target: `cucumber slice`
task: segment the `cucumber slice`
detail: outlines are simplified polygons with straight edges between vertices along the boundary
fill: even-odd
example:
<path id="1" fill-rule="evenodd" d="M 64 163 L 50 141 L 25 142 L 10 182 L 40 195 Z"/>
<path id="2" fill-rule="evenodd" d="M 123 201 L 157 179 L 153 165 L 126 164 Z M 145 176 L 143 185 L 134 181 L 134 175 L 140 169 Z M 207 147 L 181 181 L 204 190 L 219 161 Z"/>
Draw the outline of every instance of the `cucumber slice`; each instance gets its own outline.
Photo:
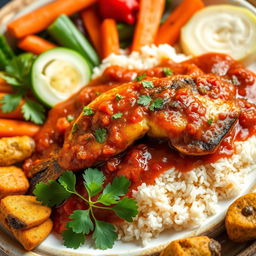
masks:
<path id="1" fill-rule="evenodd" d="M 66 48 L 59 47 L 50 50 L 40 55 L 36 60 L 33 65 L 31 74 L 31 78 L 33 90 L 38 99 L 43 102 L 46 106 L 52 107 L 58 103 L 65 100 L 78 91 L 87 84 L 91 76 L 91 72 L 89 64 L 86 61 L 80 54 L 75 51 Z"/>

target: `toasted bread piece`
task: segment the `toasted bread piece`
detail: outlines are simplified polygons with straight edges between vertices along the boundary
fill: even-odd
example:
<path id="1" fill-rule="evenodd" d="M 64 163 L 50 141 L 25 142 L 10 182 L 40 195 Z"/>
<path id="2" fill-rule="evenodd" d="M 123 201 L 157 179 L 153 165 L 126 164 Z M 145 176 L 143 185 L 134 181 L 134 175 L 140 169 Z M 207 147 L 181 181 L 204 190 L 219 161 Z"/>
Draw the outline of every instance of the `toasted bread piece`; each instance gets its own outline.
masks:
<path id="1" fill-rule="evenodd" d="M 230 239 L 236 242 L 243 242 L 256 239 L 256 193 L 249 193 L 239 198 L 232 204 L 230 206 L 227 212 L 225 222 L 227 233 Z"/>
<path id="2" fill-rule="evenodd" d="M 28 229 L 39 225 L 46 221 L 50 217 L 51 211 L 50 207 L 43 206 L 37 201 L 35 196 L 23 195 L 15 195 L 13 196 L 8 196 L 1 200 L 0 206 L 0 210 L 6 222 L 10 227 L 14 229 L 21 230 Z"/>
<path id="3" fill-rule="evenodd" d="M 0 200 L 4 197 L 9 195 L 22 194 L 26 193 L 29 187 L 29 183 L 22 169 L 18 168 L 14 166 L 9 166 L 11 167 L 0 167 Z"/>
<path id="4" fill-rule="evenodd" d="M 52 230 L 53 224 L 51 219 L 47 219 L 46 221 L 39 225 L 30 229 L 24 230 L 18 230 L 11 228 L 5 220 L 4 216 L 0 213 L 0 221 L 4 228 L 5 228 L 13 234 L 15 238 L 19 241 L 26 250 L 32 250 L 45 240 Z"/>
<path id="5" fill-rule="evenodd" d="M 11 137 L 1 138 L 0 141 L 0 166 L 6 166 L 11 165 L 24 160 L 29 157 L 33 152 L 35 147 L 35 143 L 33 139 L 31 137 L 25 136 L 18 136 L 16 137 Z"/>
<path id="6" fill-rule="evenodd" d="M 211 256 L 215 255 L 216 256 L 220 256 L 221 254 L 221 245 L 216 241 L 206 236 L 200 236 L 198 237 L 191 237 L 174 241 L 169 244 L 166 249 L 162 252 L 160 256 Z"/>

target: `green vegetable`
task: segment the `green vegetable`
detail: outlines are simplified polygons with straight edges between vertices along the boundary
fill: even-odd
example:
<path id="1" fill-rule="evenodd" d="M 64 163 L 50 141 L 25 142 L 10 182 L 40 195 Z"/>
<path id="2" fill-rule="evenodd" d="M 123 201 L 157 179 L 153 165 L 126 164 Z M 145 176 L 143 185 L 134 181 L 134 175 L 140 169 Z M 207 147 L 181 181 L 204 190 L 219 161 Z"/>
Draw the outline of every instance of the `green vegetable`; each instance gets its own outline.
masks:
<path id="1" fill-rule="evenodd" d="M 119 38 L 120 41 L 124 41 L 131 40 L 133 36 L 134 30 L 134 26 L 124 23 L 119 22 L 118 24 L 117 22 L 117 26 Z"/>
<path id="2" fill-rule="evenodd" d="M 78 130 L 78 127 L 77 123 L 75 123 L 72 128 L 72 131 L 71 132 L 73 136 Z"/>
<path id="3" fill-rule="evenodd" d="M 163 108 L 163 103 L 164 103 L 163 99 L 159 98 L 158 98 L 154 100 L 151 104 L 149 108 L 151 111 L 155 111 L 154 110 Z"/>
<path id="4" fill-rule="evenodd" d="M 144 74 L 137 76 L 135 79 L 135 81 L 141 82 L 147 75 L 145 74 Z"/>
<path id="5" fill-rule="evenodd" d="M 117 113 L 112 116 L 112 119 L 118 119 L 122 117 L 123 115 L 123 113 L 119 112 Z"/>
<path id="6" fill-rule="evenodd" d="M 94 114 L 93 109 L 90 108 L 86 106 L 87 107 L 84 107 L 83 111 L 83 115 L 93 115 Z"/>
<path id="7" fill-rule="evenodd" d="M 123 96 L 119 94 L 116 94 L 116 100 L 119 101 L 123 98 Z"/>
<path id="8" fill-rule="evenodd" d="M 100 129 L 96 129 L 95 134 L 96 141 L 100 143 L 104 143 L 106 140 L 107 134 L 107 130 L 104 128 L 98 128 Z"/>
<path id="9" fill-rule="evenodd" d="M 62 15 L 53 22 L 48 29 L 48 31 L 53 38 L 61 45 L 63 46 L 74 50 L 81 54 L 86 60 L 90 63 L 91 67 L 97 66 L 100 63 L 98 55 L 89 42 L 83 35 L 76 27 L 69 18 L 69 17 L 65 15 Z"/>
<path id="10" fill-rule="evenodd" d="M 89 168 L 83 172 L 84 185 L 88 195 L 88 199 L 81 195 L 76 190 L 76 177 L 73 172 L 67 171 L 60 177 L 58 181 L 51 181 L 47 184 L 41 182 L 35 187 L 34 194 L 41 203 L 50 207 L 57 206 L 73 194 L 77 196 L 84 201 L 86 210 L 75 210 L 69 217 L 70 221 L 66 225 L 66 229 L 62 234 L 65 247 L 76 249 L 85 242 L 85 236 L 90 234 L 92 231 L 92 238 L 94 241 L 96 249 L 105 249 L 112 248 L 117 237 L 117 233 L 113 224 L 96 219 L 94 211 L 97 207 L 97 210 L 102 209 L 111 211 L 121 218 L 129 222 L 131 222 L 138 213 L 138 207 L 135 200 L 127 197 L 123 197 L 128 191 L 131 182 L 125 177 L 122 176 L 114 178 L 113 182 L 108 184 L 104 189 L 103 185 L 105 180 L 105 177 L 101 171 L 97 169 Z M 92 200 L 92 196 L 97 199 Z"/>
<path id="11" fill-rule="evenodd" d="M 4 70 L 5 66 L 8 65 L 9 61 L 6 57 L 4 53 L 3 53 L 1 49 L 0 50 L 0 70 Z"/>
<path id="12" fill-rule="evenodd" d="M 154 86 L 153 82 L 149 81 L 142 81 L 142 84 L 144 88 L 154 88 Z"/>
<path id="13" fill-rule="evenodd" d="M 74 116 L 70 115 L 69 114 L 66 118 L 68 122 L 72 122 L 74 120 Z"/>
<path id="14" fill-rule="evenodd" d="M 213 122 L 213 119 L 208 119 L 207 122 L 210 126 Z"/>
<path id="15" fill-rule="evenodd" d="M 90 67 L 88 63 L 80 54 L 75 51 L 65 48 L 59 47 L 47 51 L 39 56 L 33 65 L 31 77 L 33 89 L 34 93 L 41 102 L 50 107 L 52 107 L 58 103 L 70 97 L 74 93 L 81 89 L 85 84 L 87 84 L 91 77 L 91 72 Z"/>
<path id="16" fill-rule="evenodd" d="M 146 106 L 152 101 L 151 97 L 147 95 L 141 95 L 138 100 L 137 103 L 141 105 Z"/>
<path id="17" fill-rule="evenodd" d="M 6 39 L 4 35 L 0 35 L 0 48 L 2 52 L 8 60 L 11 60 L 15 56 Z"/>
<path id="18" fill-rule="evenodd" d="M 4 79 L 8 84 L 12 85 L 15 94 L 8 94 L 3 97 L 0 101 L 1 105 L 1 109 L 3 113 L 9 113 L 15 110 L 19 105 L 23 97 L 25 101 L 21 109 L 25 120 L 33 122 L 37 124 L 42 124 L 45 119 L 45 108 L 40 104 L 30 99 L 30 95 L 32 91 L 30 78 L 32 66 L 36 57 L 30 53 L 25 53 L 13 58 L 5 66 L 5 72 L 0 74 L 0 77 Z"/>
<path id="19" fill-rule="evenodd" d="M 164 71 L 165 76 L 168 76 L 166 77 L 173 75 L 173 70 L 172 70 L 169 68 L 163 68 L 163 73 Z"/>

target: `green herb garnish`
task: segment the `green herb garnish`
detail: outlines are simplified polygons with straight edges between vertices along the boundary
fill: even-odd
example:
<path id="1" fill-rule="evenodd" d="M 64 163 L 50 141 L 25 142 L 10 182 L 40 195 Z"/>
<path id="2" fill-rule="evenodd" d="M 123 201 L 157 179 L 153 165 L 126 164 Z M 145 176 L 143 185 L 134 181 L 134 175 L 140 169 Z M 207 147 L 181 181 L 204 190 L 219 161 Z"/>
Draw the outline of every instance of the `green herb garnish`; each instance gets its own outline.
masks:
<path id="1" fill-rule="evenodd" d="M 83 115 L 88 116 L 89 115 L 93 115 L 94 113 L 92 108 L 85 106 L 83 109 Z"/>
<path id="2" fill-rule="evenodd" d="M 208 119 L 207 122 L 210 126 L 213 122 L 213 119 Z"/>
<path id="3" fill-rule="evenodd" d="M 135 79 L 135 81 L 140 82 L 148 75 L 145 74 L 144 74 L 137 76 Z"/>
<path id="4" fill-rule="evenodd" d="M 155 111 L 154 110 L 163 108 L 163 106 L 164 100 L 160 98 L 158 98 L 154 100 L 151 104 L 149 108 L 151 111 Z"/>
<path id="5" fill-rule="evenodd" d="M 96 141 L 100 143 L 104 143 L 106 140 L 107 134 L 107 130 L 104 128 L 98 128 L 100 129 L 96 129 L 95 134 Z"/>
<path id="6" fill-rule="evenodd" d="M 165 76 L 169 76 L 173 75 L 173 70 L 172 70 L 169 68 L 163 68 L 163 73 L 164 71 Z"/>
<path id="7" fill-rule="evenodd" d="M 45 119 L 45 108 L 39 103 L 35 101 L 30 99 L 30 95 L 32 91 L 31 86 L 30 75 L 32 66 L 35 59 L 34 55 L 30 53 L 26 53 L 12 58 L 5 67 L 4 73 L 0 73 L 0 77 L 12 86 L 15 93 L 6 95 L 0 100 L 1 106 L 1 111 L 4 113 L 9 113 L 13 111 L 20 105 L 22 98 L 24 99 L 25 103 L 21 106 L 21 111 L 23 114 L 25 120 L 33 122 L 37 124 L 42 124 Z"/>
<path id="8" fill-rule="evenodd" d="M 68 122 L 72 122 L 74 120 L 74 116 L 70 115 L 69 114 L 66 118 Z"/>
<path id="9" fill-rule="evenodd" d="M 238 79 L 234 74 L 232 77 L 232 84 L 236 85 L 240 85 L 240 83 Z"/>
<path id="10" fill-rule="evenodd" d="M 99 169 L 87 168 L 83 174 L 84 185 L 88 194 L 88 198 L 80 194 L 76 190 L 76 177 L 73 172 L 69 171 L 64 172 L 62 176 L 56 181 L 49 181 L 48 184 L 41 182 L 37 184 L 33 193 L 42 204 L 51 207 L 59 205 L 73 194 L 77 196 L 84 201 L 86 210 L 75 210 L 69 217 L 70 221 L 66 225 L 66 229 L 62 234 L 65 246 L 69 248 L 77 249 L 85 242 L 86 236 L 92 232 L 92 238 L 97 249 L 105 249 L 112 248 L 117 237 L 117 233 L 113 224 L 98 220 L 94 213 L 95 208 L 112 211 L 118 216 L 126 221 L 131 222 L 138 213 L 138 207 L 135 200 L 127 197 L 122 197 L 127 193 L 131 183 L 125 176 L 115 177 L 112 183 L 107 184 L 105 188 L 103 188 L 105 177 Z M 92 197 L 97 198 L 92 201 Z"/>
<path id="11" fill-rule="evenodd" d="M 154 88 L 154 85 L 152 81 L 142 81 L 142 84 L 144 88 Z"/>
<path id="12" fill-rule="evenodd" d="M 123 98 L 123 96 L 119 94 L 116 94 L 116 100 L 119 101 Z"/>
<path id="13" fill-rule="evenodd" d="M 112 119 L 118 119 L 122 117 L 123 115 L 123 113 L 119 112 L 117 113 L 112 116 Z"/>
<path id="14" fill-rule="evenodd" d="M 76 133 L 78 129 L 78 125 L 79 124 L 75 123 L 72 128 L 72 132 L 71 130 L 72 135 Z"/>
<path id="15" fill-rule="evenodd" d="M 137 100 L 138 104 L 145 106 L 147 106 L 152 100 L 150 96 L 146 95 L 141 95 L 138 100 L 138 102 Z"/>

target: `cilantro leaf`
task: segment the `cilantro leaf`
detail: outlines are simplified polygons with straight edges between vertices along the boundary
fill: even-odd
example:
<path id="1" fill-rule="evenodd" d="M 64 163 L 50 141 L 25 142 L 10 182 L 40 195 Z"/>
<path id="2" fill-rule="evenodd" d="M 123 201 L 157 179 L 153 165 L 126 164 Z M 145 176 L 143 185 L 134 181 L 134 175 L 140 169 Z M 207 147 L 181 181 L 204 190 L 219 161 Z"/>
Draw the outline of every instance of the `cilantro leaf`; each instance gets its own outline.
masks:
<path id="1" fill-rule="evenodd" d="M 118 119 L 122 117 L 123 115 L 123 113 L 119 112 L 117 113 L 112 116 L 112 119 Z"/>
<path id="2" fill-rule="evenodd" d="M 117 234 L 115 231 L 115 226 L 109 223 L 97 220 L 95 222 L 95 229 L 92 236 L 95 241 L 96 248 L 104 250 L 110 248 L 112 248 L 114 244 L 114 242 L 117 238 Z"/>
<path id="3" fill-rule="evenodd" d="M 100 129 L 96 129 L 95 134 L 96 141 L 102 144 L 103 143 L 106 141 L 107 134 L 107 130 L 104 128 L 98 128 Z"/>
<path id="4" fill-rule="evenodd" d="M 119 101 L 123 98 L 123 96 L 119 94 L 116 94 L 116 100 Z"/>
<path id="5" fill-rule="evenodd" d="M 74 120 L 74 116 L 70 115 L 69 114 L 66 118 L 68 122 L 72 122 Z"/>
<path id="6" fill-rule="evenodd" d="M 41 104 L 34 102 L 36 101 L 29 100 L 27 99 L 21 109 L 22 112 L 24 116 L 25 120 L 35 122 L 33 123 L 39 124 L 43 124 L 43 123 L 45 119 L 45 113 L 44 115 L 45 110 L 43 106 Z"/>
<path id="7" fill-rule="evenodd" d="M 36 186 L 33 192 L 33 193 L 37 198 L 37 200 L 41 202 L 44 205 L 48 205 L 46 206 L 52 207 L 60 204 L 65 200 L 72 194 L 67 191 L 66 191 L 64 187 L 55 181 L 49 181 L 48 185 L 42 182 L 41 182 L 38 184 Z"/>
<path id="8" fill-rule="evenodd" d="M 152 81 L 142 81 L 142 84 L 144 88 L 154 88 L 154 85 Z"/>
<path id="9" fill-rule="evenodd" d="M 95 168 L 96 169 L 90 168 L 89 168 L 85 170 L 83 176 L 84 180 L 84 184 L 87 190 L 90 197 L 92 197 L 96 195 L 100 192 L 102 191 L 105 178 L 102 172 Z"/>
<path id="10" fill-rule="evenodd" d="M 118 216 L 123 219 L 124 219 L 129 222 L 132 222 L 134 217 L 138 214 L 138 207 L 136 201 L 133 199 L 125 197 L 115 205 L 112 209 L 116 214 Z"/>
<path id="11" fill-rule="evenodd" d="M 163 106 L 163 101 L 164 103 L 163 99 L 159 98 L 158 98 L 154 100 L 151 104 L 149 108 L 152 112 L 153 111 L 157 109 L 161 109 Z"/>
<path id="12" fill-rule="evenodd" d="M 164 71 L 165 76 L 169 76 L 173 75 L 173 70 L 172 70 L 169 68 L 165 68 L 167 67 L 163 68 L 163 73 Z"/>
<path id="13" fill-rule="evenodd" d="M 67 228 L 71 229 L 74 233 L 80 234 L 80 233 L 89 235 L 88 234 L 94 229 L 94 225 L 91 220 L 90 215 L 90 211 L 88 210 L 76 210 L 68 217 L 73 220 L 68 222 L 67 223 Z"/>
<path id="14" fill-rule="evenodd" d="M 123 176 L 119 176 L 121 177 L 115 177 L 112 183 L 107 185 L 104 189 L 102 193 L 98 199 L 98 202 L 108 206 L 109 205 L 116 204 L 120 197 L 124 195 L 128 192 L 129 187 L 131 183 L 130 180 Z"/>
<path id="15" fill-rule="evenodd" d="M 8 95 L 4 95 L 4 97 L 0 100 L 2 112 L 5 113 L 9 113 L 13 111 L 18 107 L 20 103 L 22 98 L 22 94 L 6 94 Z"/>
<path id="16" fill-rule="evenodd" d="M 145 74 L 144 74 L 137 76 L 135 79 L 135 81 L 141 82 L 147 75 Z"/>
<path id="17" fill-rule="evenodd" d="M 208 119 L 207 122 L 209 125 L 212 125 L 213 121 L 213 119 Z"/>
<path id="18" fill-rule="evenodd" d="M 72 133 L 73 136 L 78 130 L 78 124 L 76 123 L 74 123 L 72 129 L 71 133 Z"/>
<path id="19" fill-rule="evenodd" d="M 89 115 L 93 115 L 94 113 L 92 108 L 85 106 L 83 109 L 83 115 L 88 116 Z"/>
<path id="20" fill-rule="evenodd" d="M 4 79 L 7 83 L 13 86 L 22 86 L 22 83 L 16 78 L 7 74 L 0 74 L 0 78 Z"/>
<path id="21" fill-rule="evenodd" d="M 67 172 L 64 172 L 58 180 L 61 185 L 69 192 L 72 193 L 76 192 L 76 177 L 73 172 L 69 171 L 65 171 Z"/>
<path id="22" fill-rule="evenodd" d="M 146 95 L 141 95 L 138 100 L 138 102 L 137 100 L 138 104 L 145 106 L 147 106 L 151 101 L 152 100 L 150 96 Z"/>
<path id="23" fill-rule="evenodd" d="M 85 235 L 83 233 L 79 233 L 79 234 L 74 232 L 70 229 L 66 229 L 68 230 L 63 231 L 62 235 L 64 243 L 64 245 L 68 248 L 76 249 L 80 247 L 85 241 Z"/>

